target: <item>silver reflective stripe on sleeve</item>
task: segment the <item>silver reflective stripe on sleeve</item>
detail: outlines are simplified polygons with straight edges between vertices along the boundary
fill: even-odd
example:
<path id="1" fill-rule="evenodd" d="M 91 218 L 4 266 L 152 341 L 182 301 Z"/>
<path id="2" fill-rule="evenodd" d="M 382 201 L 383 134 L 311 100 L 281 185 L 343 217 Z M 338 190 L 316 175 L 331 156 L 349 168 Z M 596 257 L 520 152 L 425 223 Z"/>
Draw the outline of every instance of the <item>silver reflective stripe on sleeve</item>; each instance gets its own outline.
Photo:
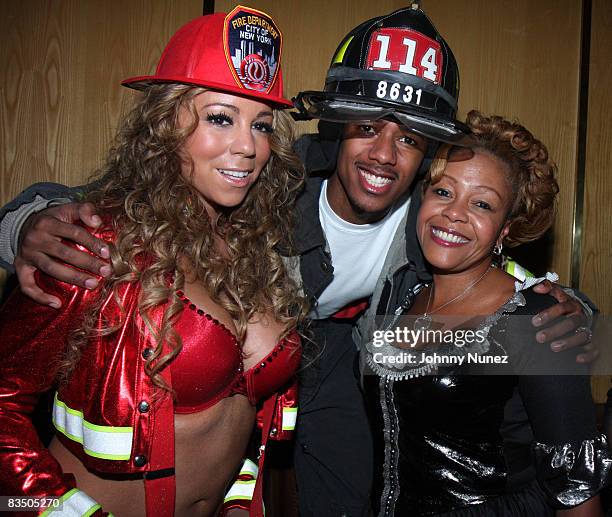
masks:
<path id="1" fill-rule="evenodd" d="M 295 429 L 298 408 L 294 407 L 284 407 L 282 414 L 282 431 L 291 431 Z"/>
<path id="2" fill-rule="evenodd" d="M 56 509 L 49 509 L 42 513 L 40 517 L 88 517 L 102 507 L 99 504 L 85 493 L 75 488 L 60 497 L 60 506 Z"/>
<path id="3" fill-rule="evenodd" d="M 244 462 L 240 470 L 240 475 L 249 476 L 256 478 L 258 474 L 258 467 L 256 463 L 251 460 L 247 458 Z"/>
<path id="4" fill-rule="evenodd" d="M 69 407 L 63 402 L 59 400 L 56 392 L 53 407 L 53 423 L 57 430 L 70 439 L 83 445 L 83 449 L 86 454 L 93 457 L 109 460 L 129 460 L 131 454 L 133 434 L 133 428 L 96 425 L 85 420 L 82 412 Z"/>
<path id="5" fill-rule="evenodd" d="M 224 500 L 225 503 L 235 500 L 252 500 L 254 492 L 256 481 L 255 479 L 251 480 L 237 480 L 226 494 Z"/>

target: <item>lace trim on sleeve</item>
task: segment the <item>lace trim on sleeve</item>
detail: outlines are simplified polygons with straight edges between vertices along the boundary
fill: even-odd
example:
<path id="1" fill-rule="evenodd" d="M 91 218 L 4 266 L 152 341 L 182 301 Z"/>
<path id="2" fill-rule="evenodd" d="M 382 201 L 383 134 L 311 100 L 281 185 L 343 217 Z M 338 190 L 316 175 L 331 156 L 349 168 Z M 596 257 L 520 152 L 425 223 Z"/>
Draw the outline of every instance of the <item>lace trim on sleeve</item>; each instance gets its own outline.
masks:
<path id="1" fill-rule="evenodd" d="M 538 480 L 550 499 L 562 507 L 574 507 L 594 496 L 609 482 L 612 465 L 612 461 L 606 437 L 601 435 L 597 438 L 575 443 L 568 443 L 560 445 L 551 445 L 535 442 L 533 448 Z"/>
<path id="2" fill-rule="evenodd" d="M 554 272 L 547 272 L 544 277 L 528 277 L 523 281 L 515 281 L 515 291 L 519 291 L 528 289 L 546 280 L 553 282 L 557 282 L 559 280 L 559 276 Z"/>

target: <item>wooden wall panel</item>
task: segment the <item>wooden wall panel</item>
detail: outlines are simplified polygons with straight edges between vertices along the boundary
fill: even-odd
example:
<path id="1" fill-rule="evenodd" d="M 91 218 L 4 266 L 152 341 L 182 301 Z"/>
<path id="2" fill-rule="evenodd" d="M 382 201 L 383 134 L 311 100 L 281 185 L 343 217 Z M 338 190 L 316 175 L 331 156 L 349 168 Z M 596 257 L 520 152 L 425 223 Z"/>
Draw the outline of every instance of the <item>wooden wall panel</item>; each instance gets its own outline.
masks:
<path id="1" fill-rule="evenodd" d="M 612 95 L 609 88 L 612 83 L 612 68 L 610 58 L 610 50 L 612 46 L 612 3 L 607 0 L 593 0 L 593 11 L 591 33 L 591 52 L 589 82 L 589 99 L 585 185 L 582 255 L 580 282 L 581 289 L 592 297 L 604 315 L 612 316 L 612 176 L 610 169 L 612 162 Z"/>
<path id="2" fill-rule="evenodd" d="M 129 0 L 22 0 L 1 2 L 0 36 L 0 203 L 4 204 L 29 184 L 39 181 L 53 181 L 74 185 L 82 183 L 100 164 L 117 126 L 122 111 L 131 104 L 132 92 L 118 85 L 122 79 L 135 75 L 153 72 L 166 41 L 180 25 L 202 13 L 202 0 Z M 0 293 L 5 278 L 4 271 L 0 271 Z"/>
<path id="3" fill-rule="evenodd" d="M 602 358 L 595 367 L 602 374 L 593 380 L 593 392 L 596 400 L 602 402 L 606 400 L 606 394 L 611 385 L 612 352 L 609 351 L 612 334 L 612 248 L 612 176 L 609 169 L 612 162 L 612 94 L 609 89 L 612 82 L 612 69 L 610 62 L 609 50 L 612 46 L 612 4 L 607 0 L 593 0 L 592 9 L 591 41 L 589 71 L 589 98 L 582 239 L 580 282 L 581 289 L 590 295 L 600 309 L 603 316 L 597 326 L 602 352 Z"/>
<path id="4" fill-rule="evenodd" d="M 461 77 L 460 115 L 464 116 L 472 108 L 517 119 L 536 134 L 548 147 L 559 168 L 559 181 L 561 189 L 554 233 L 554 245 L 551 268 L 559 273 L 562 282 L 569 285 L 572 248 L 572 227 L 575 189 L 581 17 L 581 3 L 574 0 L 474 0 L 466 4 L 449 0 L 423 0 L 422 5 L 451 46 L 460 65 Z"/>
<path id="5" fill-rule="evenodd" d="M 202 0 L 129 1 L 111 0 L 26 0 L 18 2 L 3 2 L 0 23 L 0 130 L 2 141 L 0 152 L 0 199 L 3 203 L 32 182 L 41 180 L 78 184 L 99 165 L 115 130 L 121 112 L 130 102 L 132 93 L 118 84 L 121 80 L 132 75 L 152 72 L 166 42 L 177 27 L 202 13 Z"/>

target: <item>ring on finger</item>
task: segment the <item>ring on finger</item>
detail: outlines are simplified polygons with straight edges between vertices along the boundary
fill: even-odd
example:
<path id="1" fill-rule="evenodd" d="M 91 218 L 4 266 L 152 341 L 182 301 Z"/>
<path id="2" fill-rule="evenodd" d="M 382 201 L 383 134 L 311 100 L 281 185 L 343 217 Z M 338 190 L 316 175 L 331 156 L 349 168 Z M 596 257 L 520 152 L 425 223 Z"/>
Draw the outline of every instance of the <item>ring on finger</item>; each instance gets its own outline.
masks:
<path id="1" fill-rule="evenodd" d="M 575 334 L 586 333 L 588 343 L 592 340 L 593 333 L 591 329 L 589 327 L 585 326 L 581 326 L 577 328 L 576 327 Z"/>

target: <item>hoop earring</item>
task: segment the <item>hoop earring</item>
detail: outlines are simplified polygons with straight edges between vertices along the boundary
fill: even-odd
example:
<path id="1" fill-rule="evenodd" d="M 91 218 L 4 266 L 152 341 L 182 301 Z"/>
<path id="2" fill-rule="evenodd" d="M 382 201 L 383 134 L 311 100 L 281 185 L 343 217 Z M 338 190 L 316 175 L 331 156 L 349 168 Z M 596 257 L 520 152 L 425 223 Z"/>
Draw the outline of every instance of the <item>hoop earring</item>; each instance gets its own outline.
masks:
<path id="1" fill-rule="evenodd" d="M 500 241 L 498 244 L 497 242 L 493 249 L 493 254 L 500 256 L 502 252 L 503 246 L 503 245 Z"/>

